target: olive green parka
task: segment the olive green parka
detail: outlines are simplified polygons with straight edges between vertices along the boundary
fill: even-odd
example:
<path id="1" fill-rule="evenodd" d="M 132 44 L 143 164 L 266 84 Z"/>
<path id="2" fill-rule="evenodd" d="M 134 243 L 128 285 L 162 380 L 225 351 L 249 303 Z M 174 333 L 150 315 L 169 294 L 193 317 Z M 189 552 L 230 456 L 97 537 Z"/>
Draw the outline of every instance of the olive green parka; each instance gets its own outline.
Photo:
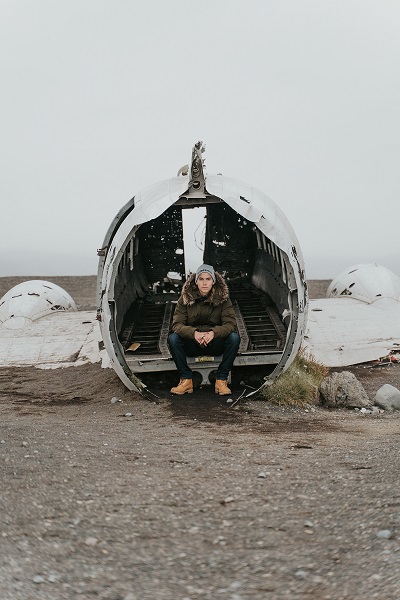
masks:
<path id="1" fill-rule="evenodd" d="M 226 337 L 231 333 L 237 331 L 237 325 L 235 313 L 229 294 L 228 286 L 222 276 L 215 271 L 216 281 L 212 288 L 208 297 L 204 300 L 201 295 L 195 282 L 195 274 L 191 275 L 183 286 L 182 293 L 177 303 L 173 318 L 171 330 L 186 339 L 194 339 L 194 335 L 195 331 L 214 331 L 214 338 Z"/>

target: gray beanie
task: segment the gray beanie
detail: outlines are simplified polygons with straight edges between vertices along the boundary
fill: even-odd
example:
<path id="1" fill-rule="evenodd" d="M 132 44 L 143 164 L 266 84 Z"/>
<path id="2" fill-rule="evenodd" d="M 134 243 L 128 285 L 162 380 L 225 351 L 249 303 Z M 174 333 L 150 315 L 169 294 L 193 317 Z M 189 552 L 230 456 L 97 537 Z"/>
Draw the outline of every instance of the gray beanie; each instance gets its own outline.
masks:
<path id="1" fill-rule="evenodd" d="M 216 278 L 214 269 L 211 265 L 203 264 L 197 269 L 195 279 L 195 283 L 197 283 L 197 281 L 201 273 L 205 272 L 209 274 L 212 278 L 215 284 Z"/>

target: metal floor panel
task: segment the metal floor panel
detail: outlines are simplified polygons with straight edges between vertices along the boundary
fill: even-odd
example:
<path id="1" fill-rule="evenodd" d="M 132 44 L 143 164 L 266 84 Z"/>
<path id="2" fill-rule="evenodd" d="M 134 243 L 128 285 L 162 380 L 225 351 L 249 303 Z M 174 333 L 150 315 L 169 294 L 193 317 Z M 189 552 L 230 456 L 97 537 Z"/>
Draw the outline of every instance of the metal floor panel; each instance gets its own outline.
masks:
<path id="1" fill-rule="evenodd" d="M 283 349 L 286 333 L 282 322 L 271 300 L 268 295 L 258 290 L 253 286 L 245 282 L 230 285 L 230 294 L 232 301 L 236 301 L 246 328 L 249 340 L 248 347 L 245 351 L 278 351 Z"/>

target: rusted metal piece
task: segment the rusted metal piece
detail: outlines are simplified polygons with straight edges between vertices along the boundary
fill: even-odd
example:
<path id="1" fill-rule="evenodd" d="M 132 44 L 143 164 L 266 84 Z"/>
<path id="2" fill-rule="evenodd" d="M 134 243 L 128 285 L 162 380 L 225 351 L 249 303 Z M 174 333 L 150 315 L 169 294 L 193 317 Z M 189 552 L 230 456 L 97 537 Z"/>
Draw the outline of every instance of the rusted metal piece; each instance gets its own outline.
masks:
<path id="1" fill-rule="evenodd" d="M 108 250 L 108 246 L 104 246 L 104 247 L 97 249 L 97 256 L 106 256 L 107 250 Z"/>

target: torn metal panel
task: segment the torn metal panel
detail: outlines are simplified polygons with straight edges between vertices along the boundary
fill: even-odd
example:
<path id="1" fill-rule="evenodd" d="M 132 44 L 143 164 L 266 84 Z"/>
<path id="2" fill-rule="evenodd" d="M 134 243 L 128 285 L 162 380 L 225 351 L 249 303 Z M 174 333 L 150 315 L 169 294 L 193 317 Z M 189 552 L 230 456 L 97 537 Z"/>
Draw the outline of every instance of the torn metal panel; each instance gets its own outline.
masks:
<path id="1" fill-rule="evenodd" d="M 41 368 L 54 368 L 76 366 L 88 363 L 99 362 L 102 358 L 99 348 L 99 343 L 101 339 L 99 327 L 93 311 L 77 311 L 48 314 L 33 321 L 27 318 L 24 327 L 16 329 L 7 329 L 4 324 L 0 324 L 0 366 L 33 366 Z"/>
<path id="2" fill-rule="evenodd" d="M 343 298 L 330 299 L 310 300 L 307 331 L 303 343 L 305 349 L 313 354 L 316 360 L 330 367 L 341 367 L 375 360 L 388 354 L 393 350 L 400 349 L 400 304 L 392 300 L 390 304 L 383 300 L 384 306 L 379 306 L 380 302 L 370 305 L 349 297 L 345 302 Z"/>
<path id="3" fill-rule="evenodd" d="M 400 278 L 386 268 L 376 264 L 360 264 L 349 268 L 332 281 L 327 292 L 328 298 L 310 301 L 308 327 L 304 341 L 304 348 L 312 353 L 317 360 L 330 367 L 339 367 L 372 361 L 400 349 Z"/>

